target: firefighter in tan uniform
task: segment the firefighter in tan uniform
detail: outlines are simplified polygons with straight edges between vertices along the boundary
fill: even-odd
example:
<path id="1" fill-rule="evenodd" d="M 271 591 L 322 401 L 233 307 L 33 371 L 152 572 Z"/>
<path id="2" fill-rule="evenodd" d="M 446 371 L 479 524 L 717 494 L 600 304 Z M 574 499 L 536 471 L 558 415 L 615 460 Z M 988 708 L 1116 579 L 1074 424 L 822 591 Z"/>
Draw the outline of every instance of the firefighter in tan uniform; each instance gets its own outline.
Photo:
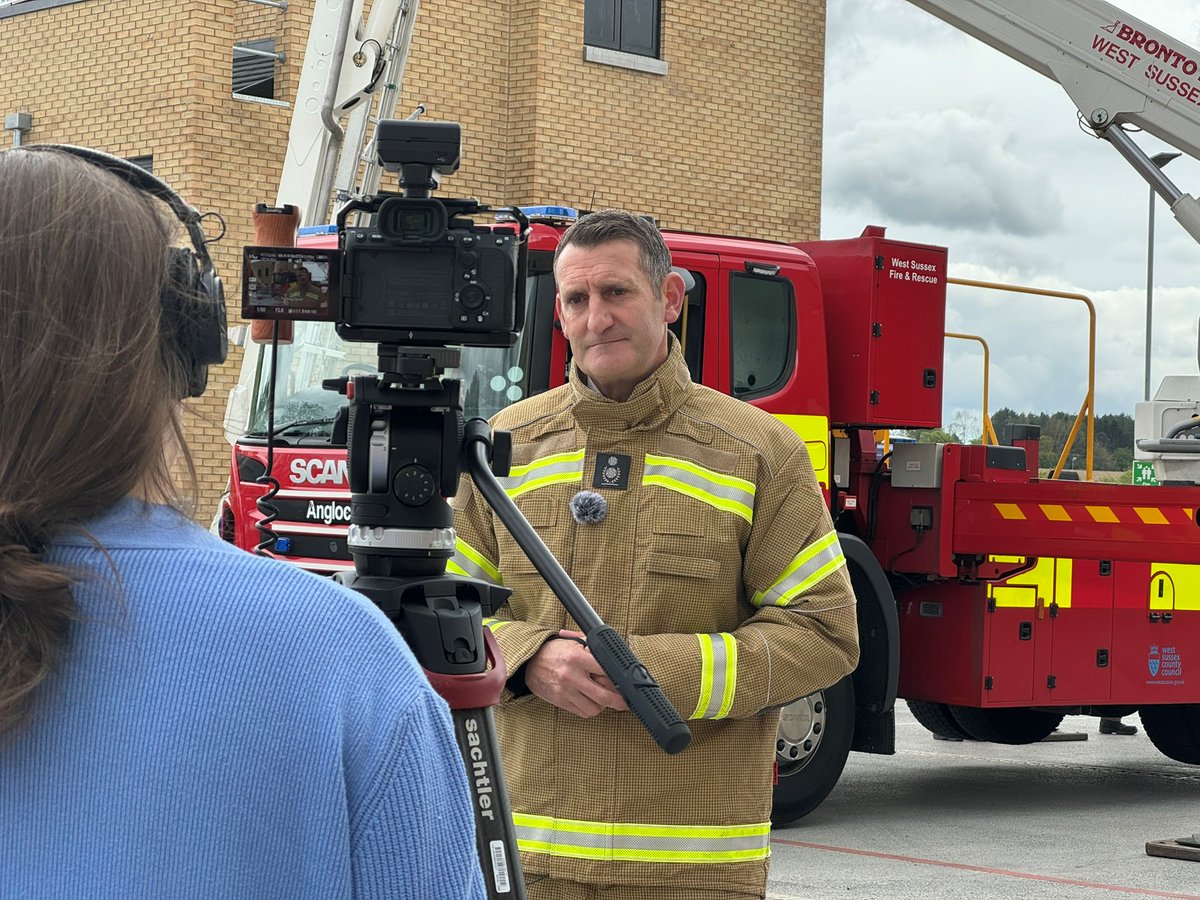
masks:
<path id="1" fill-rule="evenodd" d="M 492 424 L 513 434 L 513 465 L 504 487 L 603 619 L 621 633 L 693 729 L 693 743 L 678 756 L 667 756 L 654 744 L 589 652 L 575 624 L 468 480 L 455 499 L 458 544 L 449 571 L 505 584 L 514 593 L 488 623 L 503 651 L 509 678 L 496 719 L 530 900 L 722 900 L 765 896 L 774 751 L 779 706 L 831 685 L 853 670 L 858 657 L 854 600 L 844 560 L 803 442 L 773 416 L 693 382 L 669 325 L 680 315 L 686 289 L 655 226 L 620 210 L 587 215 L 565 234 L 555 258 L 559 317 L 574 354 L 570 383 L 501 411 Z"/>

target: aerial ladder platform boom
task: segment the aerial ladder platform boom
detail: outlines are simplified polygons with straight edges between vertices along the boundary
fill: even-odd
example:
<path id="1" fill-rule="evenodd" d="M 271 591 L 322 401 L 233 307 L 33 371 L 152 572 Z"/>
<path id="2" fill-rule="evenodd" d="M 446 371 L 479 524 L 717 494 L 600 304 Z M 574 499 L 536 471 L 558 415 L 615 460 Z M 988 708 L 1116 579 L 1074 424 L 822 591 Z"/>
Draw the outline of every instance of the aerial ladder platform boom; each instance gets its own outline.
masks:
<path id="1" fill-rule="evenodd" d="M 323 0 L 315 9 L 296 96 L 276 206 L 293 205 L 300 209 L 302 225 L 326 224 L 330 219 L 330 203 L 336 189 L 343 199 L 371 194 L 378 186 L 379 168 L 373 154 L 365 151 L 373 142 L 372 121 L 392 117 L 408 54 L 419 0 L 374 0 L 367 20 L 362 19 L 363 0 Z M 354 187 L 361 163 L 365 163 L 362 185 Z M 379 92 L 380 98 L 375 117 L 371 116 L 372 99 Z"/>
<path id="2" fill-rule="evenodd" d="M 1137 145 L 1122 126 L 1138 127 L 1200 160 L 1200 51 L 1101 0 L 908 0 L 913 4 L 1056 82 L 1068 93 L 1086 124 L 1099 136 L 1107 139 L 1166 202 L 1181 225 L 1200 243 L 1200 202 L 1178 189 Z"/>
<path id="3" fill-rule="evenodd" d="M 362 19 L 363 0 L 323 0 L 315 5 L 296 94 L 275 207 L 294 206 L 299 212 L 299 226 L 323 225 L 332 221 L 331 203 L 360 198 L 377 192 L 383 170 L 373 150 L 375 139 L 374 126 L 379 120 L 393 117 L 411 45 L 419 0 L 373 0 L 367 19 Z M 248 430 L 249 396 L 261 353 L 261 342 L 270 342 L 270 329 L 249 330 L 242 370 L 225 413 L 225 430 L 231 441 Z M 279 343 L 291 343 L 291 322 L 280 331 Z"/>

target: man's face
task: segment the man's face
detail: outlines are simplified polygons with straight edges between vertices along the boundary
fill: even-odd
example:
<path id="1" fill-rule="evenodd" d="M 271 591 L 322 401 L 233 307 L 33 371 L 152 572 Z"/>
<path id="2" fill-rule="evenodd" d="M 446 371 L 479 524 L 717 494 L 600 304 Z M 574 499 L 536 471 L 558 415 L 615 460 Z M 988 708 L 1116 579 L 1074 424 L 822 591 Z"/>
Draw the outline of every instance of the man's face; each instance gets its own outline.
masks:
<path id="1" fill-rule="evenodd" d="M 673 272 L 659 285 L 652 285 L 641 267 L 638 244 L 621 238 L 588 249 L 571 243 L 559 256 L 554 267 L 558 292 L 556 301 L 559 318 L 577 364 L 605 396 L 619 401 L 627 399 L 633 389 L 667 358 L 667 325 L 679 317 L 684 294 L 683 278 Z"/>

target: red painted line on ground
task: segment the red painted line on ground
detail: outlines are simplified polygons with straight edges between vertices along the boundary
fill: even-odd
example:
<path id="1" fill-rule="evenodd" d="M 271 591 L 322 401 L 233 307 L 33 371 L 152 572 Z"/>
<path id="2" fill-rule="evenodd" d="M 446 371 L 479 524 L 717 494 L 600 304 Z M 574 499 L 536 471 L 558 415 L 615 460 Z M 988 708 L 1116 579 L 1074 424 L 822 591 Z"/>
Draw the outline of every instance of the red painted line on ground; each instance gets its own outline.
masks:
<path id="1" fill-rule="evenodd" d="M 1173 898 L 1177 900 L 1200 900 L 1200 895 L 1169 892 L 1092 882 L 1068 878 L 930 859 L 866 850 L 833 846 L 773 837 L 772 843 L 803 848 L 856 855 L 996 875 L 1069 885 L 1150 897 Z"/>

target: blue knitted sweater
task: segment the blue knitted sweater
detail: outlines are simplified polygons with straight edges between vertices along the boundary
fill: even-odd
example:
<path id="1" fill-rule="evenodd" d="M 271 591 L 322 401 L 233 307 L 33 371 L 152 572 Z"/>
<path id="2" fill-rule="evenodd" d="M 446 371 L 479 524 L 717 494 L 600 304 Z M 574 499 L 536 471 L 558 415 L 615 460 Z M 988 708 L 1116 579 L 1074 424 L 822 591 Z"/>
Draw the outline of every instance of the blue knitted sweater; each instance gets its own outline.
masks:
<path id="1" fill-rule="evenodd" d="M 62 539 L 51 550 L 50 559 L 94 573 L 74 591 L 82 616 L 70 633 L 66 659 L 57 675 L 37 689 L 35 714 L 28 725 L 0 739 L 0 898 L 110 898 L 288 898 L 417 898 L 463 900 L 484 896 L 464 770 L 446 705 L 431 689 L 393 625 L 364 597 L 300 570 L 235 550 L 167 508 L 128 500 L 89 528 L 110 558 L 83 538 Z"/>

